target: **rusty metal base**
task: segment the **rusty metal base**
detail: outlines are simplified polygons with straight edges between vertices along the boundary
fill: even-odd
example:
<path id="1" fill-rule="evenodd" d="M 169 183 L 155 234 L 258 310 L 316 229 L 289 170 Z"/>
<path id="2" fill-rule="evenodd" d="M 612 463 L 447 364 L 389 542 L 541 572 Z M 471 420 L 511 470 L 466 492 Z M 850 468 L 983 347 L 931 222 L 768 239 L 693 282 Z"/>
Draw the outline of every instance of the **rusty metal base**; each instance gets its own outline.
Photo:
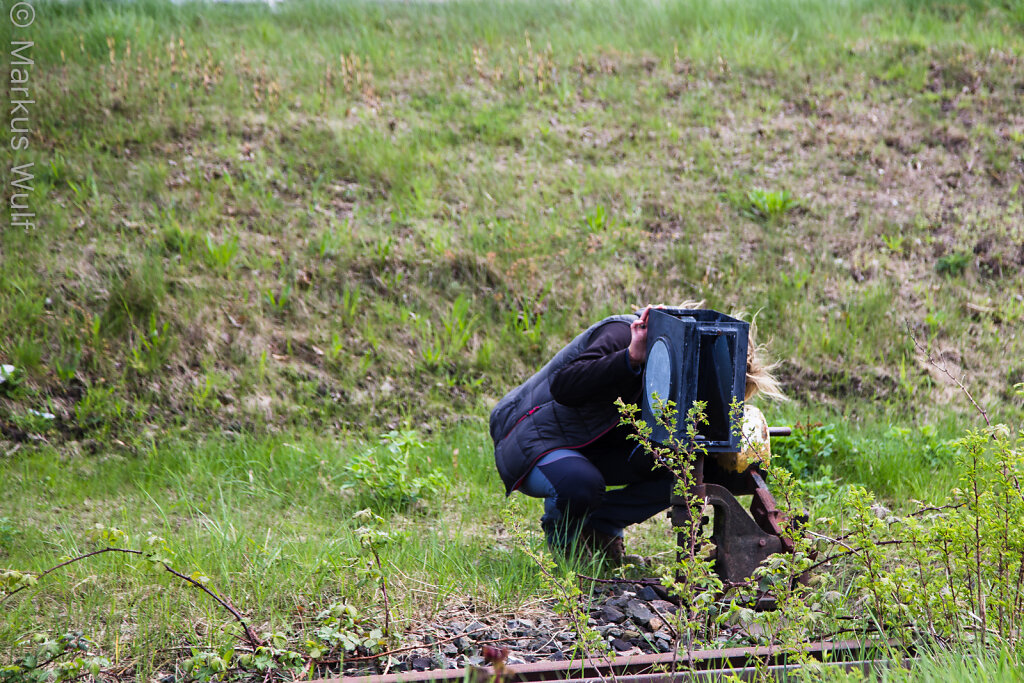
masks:
<path id="1" fill-rule="evenodd" d="M 691 492 L 698 500 L 702 500 L 714 508 L 714 525 L 711 539 L 715 546 L 715 570 L 725 584 L 738 584 L 748 580 L 760 564 L 773 554 L 793 551 L 793 541 L 784 534 L 785 521 L 760 473 L 753 468 L 744 473 L 739 480 L 730 482 L 738 494 L 752 494 L 750 514 L 741 506 L 733 491 L 722 485 L 703 482 L 703 462 L 697 462 L 697 481 Z M 686 497 L 673 496 L 669 516 L 674 527 L 682 527 L 691 516 Z M 688 540 L 682 532 L 677 536 L 680 549 L 687 547 Z"/>

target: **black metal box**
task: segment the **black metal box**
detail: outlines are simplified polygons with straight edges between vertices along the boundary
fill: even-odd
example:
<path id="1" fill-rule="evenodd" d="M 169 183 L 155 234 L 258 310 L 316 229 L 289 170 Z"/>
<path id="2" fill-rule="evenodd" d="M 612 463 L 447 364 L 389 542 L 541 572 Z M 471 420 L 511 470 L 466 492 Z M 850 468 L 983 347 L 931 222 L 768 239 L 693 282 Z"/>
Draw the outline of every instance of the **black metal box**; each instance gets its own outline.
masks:
<path id="1" fill-rule="evenodd" d="M 744 400 L 749 324 L 716 311 L 666 308 L 650 310 L 647 324 L 647 356 L 643 380 L 642 417 L 653 429 L 652 440 L 664 444 L 670 436 L 668 430 L 657 423 L 653 408 L 655 393 L 661 400 L 673 400 L 677 413 L 676 437 L 685 443 L 685 423 L 688 412 L 696 400 L 705 401 L 708 424 L 699 424 L 697 442 L 709 452 L 736 452 L 740 450 L 740 438 L 730 426 L 730 407 L 735 399 L 741 408 Z"/>

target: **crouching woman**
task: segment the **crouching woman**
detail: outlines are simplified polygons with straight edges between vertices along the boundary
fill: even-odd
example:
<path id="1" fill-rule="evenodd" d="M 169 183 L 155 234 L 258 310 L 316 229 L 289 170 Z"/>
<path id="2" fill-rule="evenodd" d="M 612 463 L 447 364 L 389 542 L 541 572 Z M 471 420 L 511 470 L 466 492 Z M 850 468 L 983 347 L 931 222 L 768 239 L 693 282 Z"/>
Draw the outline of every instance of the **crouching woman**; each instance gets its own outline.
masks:
<path id="1" fill-rule="evenodd" d="M 638 404 L 641 398 L 643 366 L 646 360 L 648 307 L 639 314 L 610 316 L 589 327 L 556 354 L 544 367 L 501 399 L 490 415 L 490 433 L 495 445 L 495 462 L 508 496 L 514 491 L 545 499 L 541 524 L 550 547 L 565 553 L 579 547 L 606 555 L 610 561 L 620 562 L 624 554 L 623 533 L 625 527 L 645 520 L 669 507 L 673 484 L 672 473 L 656 464 L 632 437 L 633 429 L 621 424 L 615 400 Z M 749 345 L 746 398 L 760 390 L 774 397 L 782 397 L 777 383 L 755 358 L 753 343 Z"/>

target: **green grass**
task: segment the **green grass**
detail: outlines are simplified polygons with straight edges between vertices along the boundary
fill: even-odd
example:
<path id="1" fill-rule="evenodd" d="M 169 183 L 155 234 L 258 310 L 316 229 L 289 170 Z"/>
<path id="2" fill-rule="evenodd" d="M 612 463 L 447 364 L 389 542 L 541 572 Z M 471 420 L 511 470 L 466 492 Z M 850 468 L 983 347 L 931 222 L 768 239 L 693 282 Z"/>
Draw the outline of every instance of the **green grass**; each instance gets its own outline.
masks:
<path id="1" fill-rule="evenodd" d="M 594 319 L 644 303 L 704 299 L 715 309 L 753 311 L 793 403 L 766 407 L 771 422 L 832 424 L 827 456 L 809 449 L 802 463 L 820 514 L 831 514 L 839 486 L 861 482 L 896 506 L 911 498 L 940 499 L 955 481 L 946 444 L 978 419 L 948 379 L 922 361 L 908 332 L 939 354 L 999 421 L 1019 424 L 1023 402 L 1011 387 L 1024 380 L 1023 146 L 1017 118 L 1024 12 L 1021 2 L 694 2 L 325 3 L 294 0 L 280 6 L 86 2 L 37 4 L 31 145 L 14 163 L 34 162 L 36 230 L 0 232 L 0 362 L 18 367 L 19 386 L 0 389 L 0 564 L 37 571 L 88 545 L 84 535 L 96 523 L 167 537 L 181 568 L 200 569 L 268 629 L 291 622 L 296 607 L 344 598 L 377 610 L 379 596 L 357 581 L 356 501 L 342 490 L 344 467 L 363 441 L 408 424 L 431 436 L 417 468 L 440 468 L 454 488 L 388 520 L 406 540 L 385 549 L 397 617 L 407 624 L 471 596 L 481 605 L 509 609 L 537 596 L 541 581 L 507 538 L 483 419 L 492 403 Z M 15 604 L 0 630 L 3 645 L 39 628 L 88 628 L 107 652 L 137 661 L 141 673 L 175 659 L 160 648 L 219 640 L 215 629 L 231 620 L 208 601 L 105 557 L 70 567 Z M 668 533 L 654 524 L 635 536 L 651 552 L 669 553 Z M 0 43 L 20 37 L 0 21 Z"/>
<path id="2" fill-rule="evenodd" d="M 210 423 L 185 401 L 188 392 L 157 390 L 135 370 L 139 328 L 168 325 L 167 351 L 153 358 L 171 385 L 203 382 L 199 370 L 227 352 L 232 394 L 273 393 L 272 422 L 363 424 L 368 410 L 362 399 L 303 405 L 307 381 L 361 399 L 386 374 L 421 398 L 413 409 L 402 399 L 385 406 L 414 420 L 478 410 L 471 396 L 497 397 L 591 319 L 635 303 L 703 298 L 718 308 L 755 310 L 794 394 L 813 403 L 818 386 L 845 402 L 852 392 L 898 419 L 935 412 L 931 375 L 916 363 L 903 321 L 914 323 L 927 343 L 959 352 L 983 394 L 999 401 L 1024 367 L 994 368 L 983 360 L 996 352 L 1019 357 L 1020 257 L 1020 133 L 1002 123 L 1014 106 L 1013 59 L 1019 48 L 1020 9 L 860 2 L 828 5 L 789 1 L 750 8 L 742 2 L 660 5 L 447 3 L 442 6 L 290 3 L 285 8 L 168 6 L 150 3 L 46 5 L 45 39 L 35 47 L 36 143 L 18 159 L 37 162 L 37 231 L 5 233 L 2 292 L 0 354 L 24 367 L 37 396 L 61 396 L 72 383 L 103 380 L 126 400 Z M 441 351 L 437 337 L 460 296 L 482 320 L 456 352 Z M 962 182 L 950 177 L 974 143 L 1009 150 L 1006 163 L 972 166 Z M 259 427 L 266 412 L 235 404 L 233 420 Z M 923 176 L 937 173 L 959 185 L 948 197 Z M 311 352 L 342 342 L 356 352 L 345 359 Z M 352 291 L 363 292 L 359 307 L 337 305 Z M 102 316 L 102 336 L 88 333 L 94 315 Z M 417 381 L 422 366 L 441 382 Z M 264 350 L 270 360 L 254 380 Z"/>
<path id="3" fill-rule="evenodd" d="M 836 681 L 870 681 L 928 683 L 963 681 L 1015 682 L 1022 680 L 1020 654 L 1008 646 L 993 652 L 984 652 L 960 654 L 944 653 L 924 653 L 907 668 L 894 667 L 865 676 L 858 672 L 844 673 L 827 670 L 819 680 Z"/>
<path id="4" fill-rule="evenodd" d="M 167 442 L 139 456 L 108 454 L 102 460 L 46 448 L 8 464 L 3 472 L 6 486 L 22 494 L 5 499 L 0 551 L 5 565 L 35 572 L 94 547 L 88 539 L 96 524 L 128 531 L 134 548 L 151 533 L 166 539 L 173 553 L 173 566 L 187 575 L 200 570 L 263 631 L 289 629 L 298 612 L 312 613 L 334 602 L 347 601 L 363 610 L 380 609 L 379 595 L 360 569 L 368 556 L 355 531 L 364 523 L 354 515 L 367 502 L 346 487 L 345 467 L 351 456 L 374 446 L 351 441 L 347 444 L 310 434 L 296 433 L 279 437 L 214 437 L 197 442 L 170 436 Z M 410 505 L 377 507 L 395 540 L 381 550 L 391 598 L 391 618 L 400 630 L 416 629 L 415 618 L 463 603 L 471 594 L 481 610 L 511 604 L 540 589 L 536 569 L 526 557 L 512 552 L 510 539 L 491 528 L 504 502 L 500 485 L 492 475 L 489 448 L 478 426 L 467 426 L 415 453 L 409 464 L 413 471 L 435 469 L 453 484 L 448 494 L 424 490 L 425 500 Z M 10 602 L 0 632 L 0 642 L 10 643 L 44 625 L 57 628 L 80 627 L 105 647 L 119 640 L 143 672 L 168 660 L 162 649 L 187 643 L 204 644 L 233 621 L 218 605 L 167 576 L 149 572 L 143 563 L 114 554 L 79 562 L 40 582 L 35 599 Z M 212 631 L 190 637 L 196 623 L 208 624 Z"/>

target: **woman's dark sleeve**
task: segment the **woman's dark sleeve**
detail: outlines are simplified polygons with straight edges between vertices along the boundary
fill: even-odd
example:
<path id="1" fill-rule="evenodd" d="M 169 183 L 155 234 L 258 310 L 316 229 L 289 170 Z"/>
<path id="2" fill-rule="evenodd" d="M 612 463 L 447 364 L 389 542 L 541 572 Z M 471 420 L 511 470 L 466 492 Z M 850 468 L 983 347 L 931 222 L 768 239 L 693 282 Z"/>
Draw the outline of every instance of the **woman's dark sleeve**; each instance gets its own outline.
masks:
<path id="1" fill-rule="evenodd" d="M 639 392 L 642 380 L 642 373 L 631 368 L 627 352 L 631 337 L 629 325 L 624 322 L 610 322 L 596 330 L 592 339 L 584 351 L 576 360 L 562 368 L 551 377 L 550 389 L 555 400 L 565 405 L 577 406 L 593 402 L 610 403 L 620 396 L 627 400 Z"/>

